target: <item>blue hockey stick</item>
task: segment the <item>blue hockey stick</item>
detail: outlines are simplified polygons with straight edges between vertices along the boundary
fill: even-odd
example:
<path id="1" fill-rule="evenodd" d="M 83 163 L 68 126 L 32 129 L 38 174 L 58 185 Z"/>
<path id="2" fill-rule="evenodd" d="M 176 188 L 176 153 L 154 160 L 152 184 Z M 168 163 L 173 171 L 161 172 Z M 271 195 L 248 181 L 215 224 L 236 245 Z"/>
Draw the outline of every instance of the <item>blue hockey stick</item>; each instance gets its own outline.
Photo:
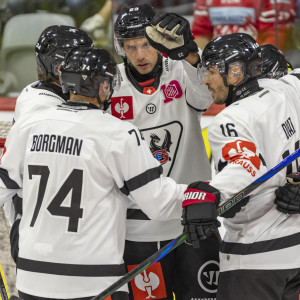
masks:
<path id="1" fill-rule="evenodd" d="M 155 253 L 114 283 L 102 292 L 93 298 L 91 300 L 103 300 L 117 290 L 136 276 L 151 265 L 158 261 L 171 251 L 177 247 L 181 244 L 187 239 L 187 235 L 183 233 L 175 239 Z M 218 215 L 221 216 L 225 212 L 238 203 L 245 197 L 262 184 L 280 171 L 300 156 L 300 148 L 299 148 L 274 167 L 268 171 L 256 180 L 250 184 L 219 207 L 218 211 Z"/>

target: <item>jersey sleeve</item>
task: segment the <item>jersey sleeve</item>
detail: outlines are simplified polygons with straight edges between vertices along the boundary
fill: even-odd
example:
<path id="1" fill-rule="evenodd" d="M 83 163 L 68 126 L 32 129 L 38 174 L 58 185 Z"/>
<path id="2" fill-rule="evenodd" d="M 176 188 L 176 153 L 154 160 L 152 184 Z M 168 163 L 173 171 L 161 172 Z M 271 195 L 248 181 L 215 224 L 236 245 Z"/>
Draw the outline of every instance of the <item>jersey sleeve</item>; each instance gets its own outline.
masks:
<path id="1" fill-rule="evenodd" d="M 205 0 L 197 0 L 194 5 L 194 13 L 192 25 L 192 32 L 195 37 L 199 36 L 202 37 L 208 37 L 212 36 L 213 32 L 213 27 L 210 21 L 208 8 Z"/>
<path id="2" fill-rule="evenodd" d="M 246 111 L 236 110 L 236 114 L 232 114 L 232 110 L 230 109 L 231 113 L 229 114 L 224 111 L 215 117 L 213 124 L 208 128 L 208 136 L 217 173 L 209 183 L 221 191 L 221 204 L 222 204 L 266 172 L 267 170 L 263 157 L 264 156 L 260 148 L 256 137 L 253 136 L 248 127 L 250 115 L 249 117 Z"/>
<path id="3" fill-rule="evenodd" d="M 182 62 L 185 74 L 185 88 L 186 100 L 188 104 L 196 110 L 202 113 L 206 111 L 209 106 L 213 101 L 211 94 L 207 87 L 198 77 L 200 70 L 198 69 L 202 67 L 200 63 L 197 68 L 193 66 L 185 60 L 182 60 Z M 198 48 L 198 53 L 201 60 L 202 50 Z"/>
<path id="4" fill-rule="evenodd" d="M 21 191 L 22 187 L 22 175 L 23 171 L 22 164 L 23 161 L 22 156 L 22 151 L 20 145 L 18 127 L 16 123 L 10 130 L 6 140 L 3 153 L 0 159 L 0 205 L 2 205 L 6 202 L 12 200 L 14 195 Z"/>
<path id="5" fill-rule="evenodd" d="M 176 219 L 180 218 L 182 209 L 181 207 L 182 195 L 187 186 L 186 185 L 178 184 L 172 179 L 168 177 L 163 177 L 162 172 L 162 167 L 158 161 L 153 157 L 148 146 L 140 132 L 137 128 L 129 123 L 123 121 L 122 126 L 116 134 L 113 141 L 108 150 L 108 153 L 106 158 L 107 166 L 116 182 L 121 192 L 134 202 L 147 214 L 150 219 Z"/>

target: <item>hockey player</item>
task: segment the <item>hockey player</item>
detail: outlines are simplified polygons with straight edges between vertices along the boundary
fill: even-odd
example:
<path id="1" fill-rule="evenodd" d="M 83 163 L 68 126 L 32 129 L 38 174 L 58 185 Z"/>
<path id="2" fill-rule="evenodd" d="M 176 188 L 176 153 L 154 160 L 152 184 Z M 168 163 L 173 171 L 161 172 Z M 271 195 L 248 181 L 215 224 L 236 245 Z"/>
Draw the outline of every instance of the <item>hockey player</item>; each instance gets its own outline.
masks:
<path id="1" fill-rule="evenodd" d="M 35 47 L 38 77 L 39 81 L 32 83 L 25 87 L 17 99 L 14 116 L 14 122 L 18 122 L 22 118 L 26 120 L 31 117 L 32 112 L 46 107 L 53 106 L 63 103 L 67 100 L 68 95 L 62 92 L 58 76 L 58 68 L 67 52 L 73 47 L 84 46 L 88 47 L 93 46 L 92 40 L 84 31 L 71 26 L 61 25 L 53 25 L 45 29 L 40 36 Z M 8 203 L 4 206 L 6 215 L 12 226 L 10 234 L 11 244 L 11 253 L 15 262 L 17 262 L 18 248 L 18 230 L 20 219 L 22 212 L 22 207 L 20 199 L 20 195 L 15 195 L 13 203 Z"/>
<path id="2" fill-rule="evenodd" d="M 115 22 L 114 29 L 116 50 L 124 58 L 124 63 L 119 65 L 122 77 L 122 89 L 114 93 L 112 98 L 111 113 L 122 120 L 128 120 L 137 126 L 141 131 L 153 155 L 162 165 L 164 175 L 173 178 L 176 182 L 183 183 L 193 182 L 197 178 L 201 180 L 208 180 L 211 176 L 210 167 L 206 153 L 197 116 L 206 110 L 212 101 L 211 95 L 204 84 L 200 84 L 197 78 L 197 72 L 200 67 L 201 50 L 197 47 L 192 38 L 188 21 L 182 17 L 175 14 L 161 14 L 156 16 L 152 6 L 145 4 L 136 6 L 125 7 L 121 10 Z M 212 237 L 209 244 L 204 242 L 199 249 L 195 250 L 190 246 L 186 244 L 180 246 L 150 268 L 148 272 L 138 279 L 131 281 L 131 299 L 139 300 L 152 296 L 162 299 L 173 299 L 173 291 L 177 300 L 207 298 L 215 298 L 217 285 L 219 241 Z M 129 270 L 140 263 L 170 241 L 182 233 L 182 227 L 179 219 L 164 221 L 150 220 L 135 203 L 128 208 L 125 253 L 124 258 Z M 159 282 L 152 280 L 149 284 L 151 291 L 143 289 L 150 271 Z M 164 58 L 159 51 L 164 52 Z M 209 274 L 209 278 L 204 274 Z"/>
<path id="3" fill-rule="evenodd" d="M 129 200 L 136 202 L 150 218 L 167 219 L 178 218 L 181 214 L 181 199 L 186 186 L 177 184 L 170 178 L 162 176 L 162 167 L 152 155 L 147 144 L 138 129 L 128 122 L 122 122 L 104 111 L 114 89 L 118 88 L 120 80 L 116 63 L 110 54 L 103 49 L 81 47 L 70 51 L 60 68 L 63 92 L 70 92 L 70 101 L 33 112 L 30 119 L 15 124 L 8 135 L 6 142 L 6 151 L 1 159 L 0 186 L 0 204 L 11 199 L 11 195 L 20 190 L 23 192 L 23 213 L 20 224 L 20 248 L 17 267 L 17 287 L 20 292 L 20 297 L 25 300 L 54 299 L 91 299 L 126 273 L 123 258 L 126 225 L 126 212 Z M 112 296 L 111 300 L 124 300 L 128 298 L 127 287 L 124 286 Z"/>
<path id="4" fill-rule="evenodd" d="M 93 46 L 93 43 L 90 37 L 82 30 L 75 27 L 63 25 L 54 25 L 46 28 L 41 34 L 36 44 L 35 49 L 37 67 L 38 77 L 39 81 L 31 84 L 24 88 L 17 100 L 15 109 L 14 120 L 17 121 L 23 114 L 27 113 L 31 114 L 32 110 L 35 110 L 43 106 L 55 105 L 64 102 L 68 99 L 68 95 L 64 94 L 61 89 L 59 78 L 58 66 L 60 65 L 68 51 L 74 47 L 84 46 L 89 47 Z"/>
<path id="5" fill-rule="evenodd" d="M 207 69 L 207 73 L 203 73 L 205 83 L 211 92 L 216 104 L 226 104 L 226 108 L 214 118 L 214 122 L 208 127 L 208 136 L 218 173 L 214 177 L 209 184 L 202 182 L 196 182 L 188 186 L 183 203 L 183 222 L 185 230 L 189 237 L 188 241 L 196 245 L 199 239 L 204 239 L 217 229 L 216 208 L 281 161 L 295 150 L 300 140 L 300 118 L 299 114 L 300 110 L 299 93 L 293 88 L 280 80 L 268 79 L 270 83 L 268 88 L 260 88 L 256 79 L 261 71 L 261 51 L 258 45 L 250 35 L 236 33 L 216 38 L 208 43 L 203 52 L 202 58 L 203 64 Z M 279 212 L 274 204 L 275 190 L 285 182 L 285 173 L 291 171 L 285 169 L 267 181 L 251 196 L 245 199 L 223 215 L 226 232 L 220 251 L 220 273 L 217 299 L 227 300 L 236 299 L 258 299 L 271 300 L 276 299 L 295 300 L 299 298 L 300 282 L 300 218 L 296 215 L 287 215 Z M 202 196 L 201 200 L 190 197 L 196 193 Z M 298 163 L 289 167 L 294 169 Z"/>

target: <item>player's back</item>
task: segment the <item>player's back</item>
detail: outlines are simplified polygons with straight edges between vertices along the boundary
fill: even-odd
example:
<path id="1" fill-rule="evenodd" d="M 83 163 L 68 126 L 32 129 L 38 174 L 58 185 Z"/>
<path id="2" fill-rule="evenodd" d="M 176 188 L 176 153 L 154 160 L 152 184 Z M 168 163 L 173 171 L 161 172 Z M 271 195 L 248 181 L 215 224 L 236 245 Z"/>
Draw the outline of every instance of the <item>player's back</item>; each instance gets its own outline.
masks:
<path id="1" fill-rule="evenodd" d="M 96 295 L 126 273 L 123 258 L 128 198 L 138 203 L 150 218 L 167 219 L 178 219 L 181 214 L 181 197 L 187 185 L 177 185 L 171 178 L 161 177 L 162 171 L 159 162 L 153 158 L 147 145 L 137 128 L 128 122 L 124 122 L 108 114 L 91 104 L 74 102 L 69 102 L 55 107 L 47 107 L 32 114 L 30 119 L 16 122 L 7 138 L 7 149 L 19 148 L 17 152 L 8 150 L 2 158 L 1 162 L 3 170 L 9 177 L 5 176 L 6 182 L 13 190 L 23 186 L 23 214 L 20 224 L 20 235 L 18 265 L 17 288 L 23 292 L 41 297 L 58 298 L 76 298 Z M 127 286 L 120 289 L 126 291 Z"/>
<path id="2" fill-rule="evenodd" d="M 126 130 L 126 124 L 98 109 L 76 106 L 61 105 L 57 107 L 50 107 L 33 114 L 29 120 L 13 126 L 19 126 L 20 151 L 26 151 L 24 164 L 23 185 L 23 215 L 20 225 L 20 245 L 17 286 L 20 290 L 30 294 L 56 298 L 74 298 L 95 295 L 112 283 L 125 272 L 122 258 L 124 245 L 127 198 L 122 196 L 105 161 L 109 151 L 119 151 L 111 148 L 111 140 L 120 138 L 118 132 L 120 125 Z M 28 287 L 32 282 L 37 283 L 29 291 Z"/>

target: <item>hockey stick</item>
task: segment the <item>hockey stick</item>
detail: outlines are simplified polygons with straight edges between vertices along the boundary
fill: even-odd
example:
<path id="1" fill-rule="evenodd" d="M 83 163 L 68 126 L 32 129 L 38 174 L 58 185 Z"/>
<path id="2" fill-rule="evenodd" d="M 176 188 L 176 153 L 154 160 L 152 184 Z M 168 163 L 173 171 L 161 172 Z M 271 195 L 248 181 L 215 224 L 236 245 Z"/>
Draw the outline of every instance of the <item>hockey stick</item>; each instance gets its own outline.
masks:
<path id="1" fill-rule="evenodd" d="M 187 235 L 183 233 L 175 239 L 155 253 L 137 266 L 102 292 L 93 298 L 91 300 L 103 300 L 117 290 L 122 286 L 127 283 L 133 278 L 151 265 L 158 261 L 171 251 L 177 247 L 181 244 L 187 239 Z M 300 148 L 299 148 L 279 163 L 256 180 L 250 184 L 219 207 L 218 211 L 218 215 L 220 216 L 242 200 L 242 199 L 253 191 L 266 181 L 276 174 L 300 156 Z"/>
<path id="2" fill-rule="evenodd" d="M 9 298 L 9 294 L 8 294 L 5 280 L 3 271 L 0 263 L 0 295 L 2 300 L 8 300 Z"/>

